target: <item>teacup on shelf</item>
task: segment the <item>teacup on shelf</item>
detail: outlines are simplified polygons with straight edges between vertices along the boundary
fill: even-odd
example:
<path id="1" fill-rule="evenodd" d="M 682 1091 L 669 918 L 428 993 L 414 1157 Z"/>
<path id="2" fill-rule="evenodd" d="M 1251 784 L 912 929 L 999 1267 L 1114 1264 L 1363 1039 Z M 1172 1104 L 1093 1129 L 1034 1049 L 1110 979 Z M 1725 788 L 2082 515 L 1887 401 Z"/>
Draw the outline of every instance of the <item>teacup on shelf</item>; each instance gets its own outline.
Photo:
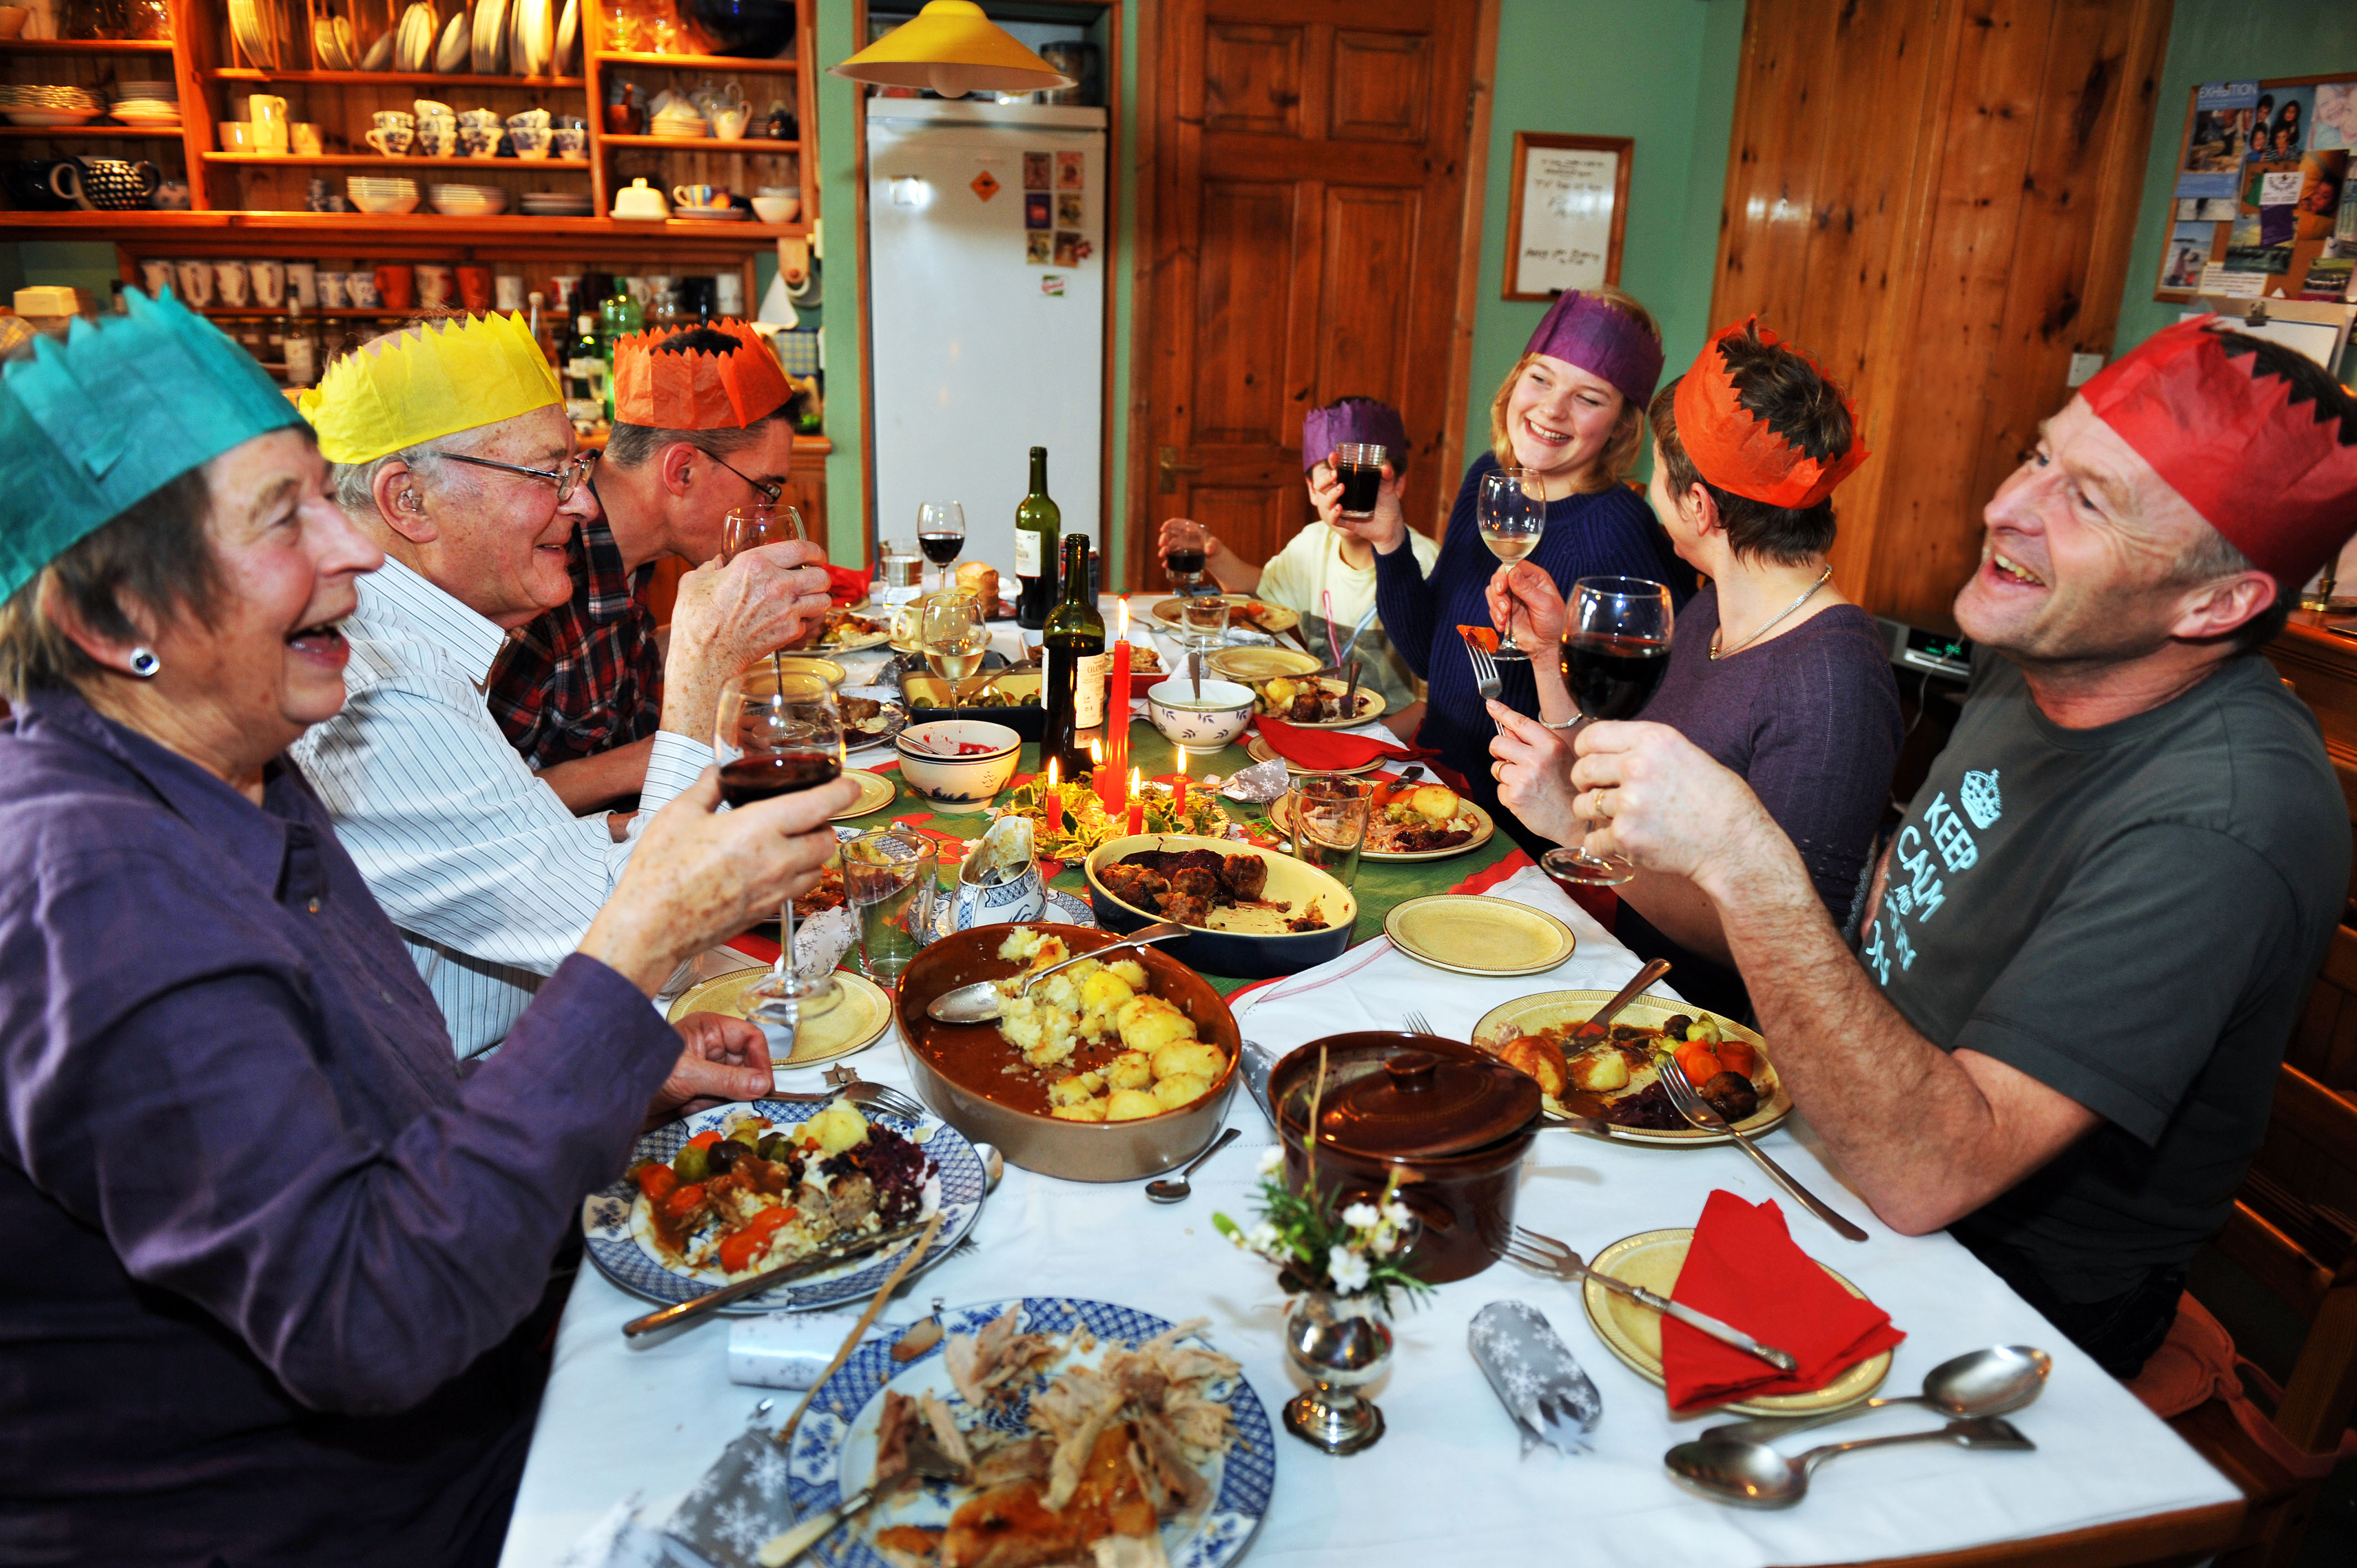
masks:
<path id="1" fill-rule="evenodd" d="M 522 160 L 537 161 L 549 158 L 553 134 L 544 127 L 513 127 L 508 132 L 517 157 Z"/>
<path id="2" fill-rule="evenodd" d="M 500 132 L 497 127 L 462 126 L 458 129 L 458 142 L 461 153 L 468 158 L 489 159 L 496 156 Z"/>
<path id="3" fill-rule="evenodd" d="M 566 159 L 578 159 L 585 156 L 587 133 L 583 128 L 562 126 L 551 129 L 551 151 L 555 157 Z"/>

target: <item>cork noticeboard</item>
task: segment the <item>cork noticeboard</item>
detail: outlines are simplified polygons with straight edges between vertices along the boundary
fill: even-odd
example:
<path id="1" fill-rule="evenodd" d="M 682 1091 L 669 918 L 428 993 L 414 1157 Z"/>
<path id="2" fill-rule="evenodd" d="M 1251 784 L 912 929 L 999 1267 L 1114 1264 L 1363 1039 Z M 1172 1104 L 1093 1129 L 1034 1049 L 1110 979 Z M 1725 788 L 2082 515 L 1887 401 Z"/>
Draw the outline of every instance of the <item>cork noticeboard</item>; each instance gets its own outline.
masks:
<path id="1" fill-rule="evenodd" d="M 2202 83 L 2192 89 L 2179 147 L 2155 298 L 2184 302 L 2198 297 L 2346 302 L 2357 279 L 2357 72 L 2336 75 Z"/>

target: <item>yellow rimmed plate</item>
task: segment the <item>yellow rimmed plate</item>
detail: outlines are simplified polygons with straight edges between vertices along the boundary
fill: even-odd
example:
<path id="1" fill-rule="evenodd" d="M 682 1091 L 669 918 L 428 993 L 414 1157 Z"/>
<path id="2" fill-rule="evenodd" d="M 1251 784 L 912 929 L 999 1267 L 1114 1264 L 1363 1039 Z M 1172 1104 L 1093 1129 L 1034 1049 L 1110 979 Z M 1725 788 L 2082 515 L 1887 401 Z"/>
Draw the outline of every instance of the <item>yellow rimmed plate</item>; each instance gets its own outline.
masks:
<path id="1" fill-rule="evenodd" d="M 1362 682 L 1359 695 L 1362 707 L 1355 717 L 1309 721 L 1288 719 L 1285 721 L 1299 728 L 1328 729 L 1345 729 L 1379 719 L 1387 709 L 1387 700 L 1382 693 L 1367 686 Z M 1349 685 L 1347 680 L 1331 677 L 1320 677 L 1318 682 L 1322 690 L 1339 697 L 1347 693 Z"/>
<path id="2" fill-rule="evenodd" d="M 1589 1281 L 1582 1284 L 1583 1306 L 1598 1337 L 1618 1359 L 1656 1387 L 1665 1387 L 1662 1359 L 1660 1314 Z M 1590 1268 L 1665 1296 L 1671 1295 L 1695 1232 L 1691 1227 L 1646 1231 L 1615 1242 L 1590 1261 Z M 1883 1382 L 1892 1364 L 1892 1352 L 1887 1349 L 1851 1367 L 1822 1389 L 1803 1393 L 1767 1396 L 1712 1408 L 1712 1415 L 1729 1411 L 1757 1416 L 1794 1416 L 1841 1408 L 1869 1397 Z M 1828 1276 L 1852 1295 L 1864 1300 L 1865 1294 L 1839 1273 L 1819 1262 Z"/>
<path id="3" fill-rule="evenodd" d="M 830 638 L 823 640 L 818 646 L 825 652 L 855 652 L 883 645 L 890 641 L 890 634 L 888 628 L 853 634 L 846 638 Z"/>
<path id="4" fill-rule="evenodd" d="M 776 663 L 784 671 L 812 675 L 827 682 L 830 686 L 840 687 L 849 676 L 845 667 L 831 659 L 803 654 L 783 654 L 777 657 Z"/>
<path id="5" fill-rule="evenodd" d="M 1217 596 L 1231 607 L 1231 627 L 1246 631 L 1254 628 L 1236 625 L 1235 613 L 1241 610 L 1250 615 L 1271 633 L 1290 631 L 1299 625 L 1299 616 L 1293 610 L 1266 599 L 1245 594 L 1223 594 Z M 1157 602 L 1149 610 L 1153 618 L 1168 629 L 1177 629 L 1179 624 L 1178 612 L 1182 601 L 1175 596 Z"/>
<path id="6" fill-rule="evenodd" d="M 1206 669 L 1228 680 L 1255 685 L 1275 679 L 1308 673 L 1322 667 L 1317 659 L 1300 650 L 1280 647 L 1246 646 L 1222 649 L 1205 659 Z"/>
<path id="7" fill-rule="evenodd" d="M 1379 770 L 1396 759 L 1378 757 L 1361 765 L 1347 768 L 1318 769 L 1307 768 L 1287 761 L 1288 770 L 1293 773 L 1326 772 L 1348 776 L 1357 776 Z M 1245 743 L 1246 752 L 1256 763 L 1281 760 L 1280 754 L 1268 746 L 1265 739 L 1254 733 Z"/>
<path id="8" fill-rule="evenodd" d="M 1477 1021 L 1470 1037 L 1475 1046 L 1490 1050 L 1516 1036 L 1583 1022 L 1614 993 L 1599 990 L 1561 990 L 1518 998 L 1491 1010 Z M 1775 1129 L 1791 1114 L 1794 1104 L 1759 1034 L 1717 1014 L 1710 1015 L 1722 1031 L 1750 1045 L 1758 1057 L 1759 1070 L 1749 1076 L 1763 1097 L 1758 1111 L 1736 1125 L 1746 1134 L 1760 1134 Z M 1667 1147 L 1715 1146 L 1732 1143 L 1731 1135 L 1692 1128 L 1672 1131 L 1610 1126 L 1608 1135 L 1614 1141 Z M 1688 1003 L 1644 994 L 1628 1004 L 1615 1020 L 1640 1026 L 1657 1026 L 1674 1015 L 1694 1015 L 1706 1011 Z M 1655 1080 L 1652 1068 L 1633 1069 L 1630 1088 L 1613 1092 L 1612 1098 L 1641 1091 Z"/>
<path id="9" fill-rule="evenodd" d="M 1512 976 L 1543 972 L 1558 966 L 1573 955 L 1577 940 L 1571 929 L 1555 917 L 1508 899 L 1445 893 L 1410 899 L 1394 906 L 1385 917 L 1384 933 L 1401 951 L 1420 961 L 1450 972 L 1480 976 Z"/>
<path id="10" fill-rule="evenodd" d="M 862 793 L 849 808 L 834 815 L 830 821 L 844 821 L 870 814 L 889 805 L 897 797 L 897 787 L 891 779 L 877 773 L 863 769 L 845 769 L 841 776 L 858 783 Z"/>
<path id="11" fill-rule="evenodd" d="M 1422 851 L 1380 851 L 1372 847 L 1372 840 L 1361 854 L 1364 860 L 1391 863 L 1422 862 L 1452 857 L 1476 850 L 1494 837 L 1494 822 L 1488 813 L 1471 801 L 1460 800 L 1459 810 L 1474 817 L 1472 835 L 1467 842 L 1444 848 Z M 1289 796 L 1281 796 L 1269 806 L 1269 820 L 1280 832 L 1291 833 Z"/>
<path id="12" fill-rule="evenodd" d="M 773 1067 L 799 1067 L 829 1061 L 866 1048 L 880 1038 L 891 1023 L 892 1008 L 888 994 L 866 979 L 845 970 L 834 974 L 843 996 L 834 1007 L 799 1025 L 792 1052 L 787 1058 L 773 1061 Z M 693 1012 L 712 1012 L 742 1018 L 746 993 L 771 973 L 767 965 L 735 971 L 699 983 L 678 996 L 667 1015 L 674 1025 Z"/>

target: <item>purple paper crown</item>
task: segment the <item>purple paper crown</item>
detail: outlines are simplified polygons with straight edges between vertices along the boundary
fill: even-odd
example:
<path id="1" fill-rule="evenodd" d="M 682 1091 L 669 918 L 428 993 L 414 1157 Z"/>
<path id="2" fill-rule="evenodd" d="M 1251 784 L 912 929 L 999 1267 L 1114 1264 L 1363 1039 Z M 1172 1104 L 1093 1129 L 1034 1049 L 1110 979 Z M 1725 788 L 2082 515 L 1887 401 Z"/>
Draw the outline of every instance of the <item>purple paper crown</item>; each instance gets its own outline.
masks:
<path id="1" fill-rule="evenodd" d="M 1404 470 L 1409 446 L 1401 415 L 1388 404 L 1373 398 L 1345 397 L 1328 406 L 1311 410 L 1305 414 L 1302 443 L 1302 459 L 1305 472 L 1329 458 L 1338 446 L 1352 444 L 1376 445 L 1387 447 L 1394 473 Z"/>
<path id="2" fill-rule="evenodd" d="M 1641 409 L 1649 403 L 1657 387 L 1664 361 L 1662 345 L 1635 317 L 1598 296 L 1568 289 L 1555 298 L 1526 346 L 1525 352 L 1544 353 L 1604 379 Z"/>

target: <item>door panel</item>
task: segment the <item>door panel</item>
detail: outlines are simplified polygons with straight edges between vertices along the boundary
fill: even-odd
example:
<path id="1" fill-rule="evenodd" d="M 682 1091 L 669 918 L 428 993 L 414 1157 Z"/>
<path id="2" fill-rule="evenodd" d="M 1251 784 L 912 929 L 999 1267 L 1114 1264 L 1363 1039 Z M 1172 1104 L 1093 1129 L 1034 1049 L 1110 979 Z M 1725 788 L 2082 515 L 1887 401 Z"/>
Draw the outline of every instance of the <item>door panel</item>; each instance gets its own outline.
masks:
<path id="1" fill-rule="evenodd" d="M 1434 264 L 1461 250 L 1467 128 L 1477 7 L 1464 0 L 1168 0 L 1163 6 L 1155 144 L 1154 263 L 1142 432 L 1150 456 L 1142 505 L 1132 520 L 1131 583 L 1142 586 L 1155 570 L 1151 537 L 1164 517 L 1195 516 L 1246 559 L 1265 560 L 1312 518 L 1300 476 L 1302 414 L 1345 394 L 1381 396 L 1399 409 L 1411 437 L 1407 515 L 1429 530 L 1458 476 L 1435 472 L 1445 424 L 1456 296 L 1455 267 Z"/>

